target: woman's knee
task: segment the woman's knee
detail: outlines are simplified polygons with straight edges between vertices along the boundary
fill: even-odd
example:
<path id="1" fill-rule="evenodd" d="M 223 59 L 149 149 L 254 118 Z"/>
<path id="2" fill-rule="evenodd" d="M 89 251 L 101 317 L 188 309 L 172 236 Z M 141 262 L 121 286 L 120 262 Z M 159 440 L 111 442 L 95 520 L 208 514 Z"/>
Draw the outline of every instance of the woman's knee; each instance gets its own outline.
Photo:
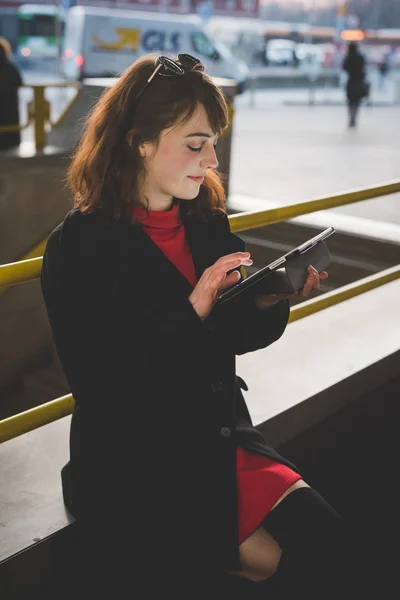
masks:
<path id="1" fill-rule="evenodd" d="M 329 572 L 330 565 L 344 563 L 347 552 L 346 524 L 340 516 L 315 490 L 306 484 L 297 486 L 277 504 L 264 520 L 261 527 L 240 546 L 240 554 L 242 570 L 234 574 L 258 583 L 279 574 L 279 579 L 293 575 L 294 571 L 301 572 L 301 577 L 307 576 L 306 571 L 317 569 L 322 573 L 326 568 Z"/>
<path id="2" fill-rule="evenodd" d="M 276 579 L 283 580 L 297 579 L 305 584 L 328 581 L 339 582 L 349 572 L 350 564 L 349 560 L 350 538 L 346 523 L 338 513 L 313 488 L 303 488 L 295 491 L 284 499 L 263 521 L 263 526 L 278 543 L 282 549 L 282 556 L 278 566 Z"/>
<path id="3" fill-rule="evenodd" d="M 239 548 L 241 567 L 241 571 L 230 573 L 237 576 L 246 578 L 253 582 L 260 582 L 273 576 L 277 571 L 280 559 L 282 554 L 282 550 L 276 540 L 264 529 L 261 528 L 257 530 L 242 543 Z"/>

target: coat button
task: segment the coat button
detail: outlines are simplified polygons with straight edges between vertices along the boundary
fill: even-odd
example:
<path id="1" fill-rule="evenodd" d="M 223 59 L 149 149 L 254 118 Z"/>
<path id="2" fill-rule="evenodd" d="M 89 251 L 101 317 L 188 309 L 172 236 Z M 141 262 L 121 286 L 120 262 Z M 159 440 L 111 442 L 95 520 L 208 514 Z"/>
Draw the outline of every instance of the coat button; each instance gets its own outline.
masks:
<path id="1" fill-rule="evenodd" d="M 223 383 L 221 382 L 216 382 L 218 383 L 213 384 L 215 383 L 212 384 L 212 390 L 214 393 L 218 392 L 222 392 L 223 388 Z"/>
<path id="2" fill-rule="evenodd" d="M 231 435 L 231 429 L 227 427 L 222 427 L 220 431 L 221 436 L 225 438 L 229 438 Z"/>

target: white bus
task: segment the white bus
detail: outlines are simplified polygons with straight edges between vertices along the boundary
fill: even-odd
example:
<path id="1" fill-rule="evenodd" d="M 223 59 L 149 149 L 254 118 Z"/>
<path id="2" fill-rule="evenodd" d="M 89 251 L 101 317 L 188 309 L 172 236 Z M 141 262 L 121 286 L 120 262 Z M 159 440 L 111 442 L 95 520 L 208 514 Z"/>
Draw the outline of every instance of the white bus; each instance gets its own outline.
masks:
<path id="1" fill-rule="evenodd" d="M 18 23 L 17 55 L 18 62 L 25 63 L 33 59 L 57 59 L 60 51 L 64 29 L 65 16 L 65 12 L 56 5 L 23 4 L 19 6 L 17 15 Z"/>

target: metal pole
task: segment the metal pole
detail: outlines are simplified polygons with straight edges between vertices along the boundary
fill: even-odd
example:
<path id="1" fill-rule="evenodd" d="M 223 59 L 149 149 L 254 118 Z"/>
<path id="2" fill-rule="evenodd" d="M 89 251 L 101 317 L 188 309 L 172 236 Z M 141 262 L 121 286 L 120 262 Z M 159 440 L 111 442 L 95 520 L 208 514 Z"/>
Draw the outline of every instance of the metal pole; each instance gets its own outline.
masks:
<path id="1" fill-rule="evenodd" d="M 34 108 L 33 106 L 35 123 L 35 142 L 36 150 L 42 150 L 46 145 L 47 139 L 45 125 L 49 117 L 49 105 L 45 97 L 45 86 L 41 85 L 35 85 L 33 89 L 34 93 Z"/>
<path id="2" fill-rule="evenodd" d="M 257 83 L 255 75 L 253 75 L 249 77 L 249 91 L 250 107 L 254 107 L 255 105 L 255 92 L 257 87 Z"/>

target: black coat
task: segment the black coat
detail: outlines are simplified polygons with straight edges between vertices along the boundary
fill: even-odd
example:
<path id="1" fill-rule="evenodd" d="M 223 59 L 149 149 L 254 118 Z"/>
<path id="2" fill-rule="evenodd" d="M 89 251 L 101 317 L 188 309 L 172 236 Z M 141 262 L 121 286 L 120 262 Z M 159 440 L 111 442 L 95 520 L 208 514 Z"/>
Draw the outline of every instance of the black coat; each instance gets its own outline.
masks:
<path id="1" fill-rule="evenodd" d="M 18 70 L 10 61 L 0 58 L 0 126 L 15 125 L 19 125 L 19 110 L 18 89 L 22 84 L 22 80 Z M 14 132 L 0 133 L 0 150 L 8 149 L 19 145 L 20 141 L 20 131 Z"/>
<path id="2" fill-rule="evenodd" d="M 141 554 L 145 553 L 143 542 L 162 521 L 166 540 L 173 536 L 178 547 L 185 550 L 180 560 L 196 561 L 222 568 L 238 567 L 238 540 L 235 458 L 237 445 L 294 467 L 267 445 L 261 434 L 253 426 L 235 374 L 235 356 L 268 346 L 281 336 L 288 322 L 289 304 L 284 301 L 267 310 L 257 310 L 252 299 L 242 300 L 232 307 L 216 310 L 202 323 L 188 299 L 193 287 L 139 226 L 122 220 L 106 223 L 99 214 L 83 215 L 74 208 L 50 235 L 44 255 L 41 282 L 55 345 L 76 402 L 71 428 L 70 449 L 74 493 L 80 507 L 79 517 L 110 523 L 117 540 L 128 531 L 141 543 Z M 208 222 L 184 214 L 185 204 L 181 202 L 184 224 L 198 277 L 221 256 L 244 249 L 244 241 L 230 232 L 228 217 L 214 214 Z"/>
<path id="3" fill-rule="evenodd" d="M 359 102 L 365 95 L 365 59 L 361 54 L 357 53 L 347 55 L 343 63 L 343 68 L 348 74 L 348 79 L 346 89 L 348 98 L 350 102 Z"/>

